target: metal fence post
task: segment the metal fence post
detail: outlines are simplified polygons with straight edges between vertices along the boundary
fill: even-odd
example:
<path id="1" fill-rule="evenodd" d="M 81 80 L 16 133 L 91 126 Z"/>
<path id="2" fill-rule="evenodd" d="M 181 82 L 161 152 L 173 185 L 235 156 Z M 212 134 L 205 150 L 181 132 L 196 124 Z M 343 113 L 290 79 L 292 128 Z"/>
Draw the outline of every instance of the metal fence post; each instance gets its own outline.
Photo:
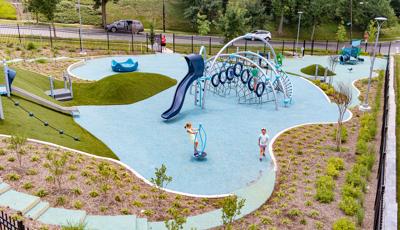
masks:
<path id="1" fill-rule="evenodd" d="M 381 54 L 381 51 L 382 43 L 379 43 L 379 49 L 378 54 Z"/>
<path id="2" fill-rule="evenodd" d="M 194 39 L 192 34 L 191 39 L 191 45 L 192 53 L 194 53 L 194 46 L 193 41 L 194 43 L 193 39 Z"/>
<path id="3" fill-rule="evenodd" d="M 247 40 L 245 40 L 245 51 L 247 51 Z"/>
<path id="4" fill-rule="evenodd" d="M 49 33 L 50 45 L 51 49 L 53 49 L 53 45 L 52 36 L 51 27 L 49 24 Z"/>
<path id="5" fill-rule="evenodd" d="M 313 55 L 314 49 L 314 40 L 312 40 L 311 49 L 311 57 Z"/>
<path id="6" fill-rule="evenodd" d="M 339 45 L 339 40 L 337 40 L 336 53 L 337 54 L 338 53 Z"/>
<path id="7" fill-rule="evenodd" d="M 18 220 L 20 221 L 17 221 L 17 229 L 20 230 L 25 230 L 25 227 L 22 221 Z"/>
<path id="8" fill-rule="evenodd" d="M 326 52 L 328 49 L 328 45 L 329 41 L 327 39 L 326 41 Z"/>
<path id="9" fill-rule="evenodd" d="M 282 43 L 282 53 L 284 53 L 285 44 L 285 40 L 283 40 Z"/>
<path id="10" fill-rule="evenodd" d="M 303 43 L 303 48 L 302 55 L 304 58 L 306 46 L 306 40 L 304 40 Z"/>
<path id="11" fill-rule="evenodd" d="M 148 45 L 149 47 L 148 40 L 148 35 L 146 32 L 146 52 L 150 52 L 149 51 Z"/>
<path id="12" fill-rule="evenodd" d="M 296 40 L 293 41 L 293 46 L 292 55 L 295 56 L 296 42 Z"/>
<path id="13" fill-rule="evenodd" d="M 175 35 L 173 32 L 173 53 L 175 53 Z"/>
<path id="14" fill-rule="evenodd" d="M 365 52 L 367 52 L 368 44 L 368 40 L 365 44 Z"/>
<path id="15" fill-rule="evenodd" d="M 209 55 L 211 55 L 212 43 L 212 39 L 210 35 L 209 40 Z"/>
<path id="16" fill-rule="evenodd" d="M 20 45 L 22 43 L 20 29 L 19 24 L 17 24 L 18 33 Z"/>
<path id="17" fill-rule="evenodd" d="M 134 34 L 132 29 L 131 32 L 131 52 L 134 52 Z"/>
<path id="18" fill-rule="evenodd" d="M 109 37 L 109 33 L 107 29 L 107 46 L 108 52 L 110 49 Z"/>
<path id="19" fill-rule="evenodd" d="M 82 52 L 83 51 L 82 42 L 81 32 L 81 28 L 80 27 L 78 31 L 79 33 L 79 37 L 80 51 Z"/>
<path id="20" fill-rule="evenodd" d="M 391 49 L 392 42 L 390 41 L 388 49 L 388 54 L 387 52 L 388 57 L 390 57 Z"/>

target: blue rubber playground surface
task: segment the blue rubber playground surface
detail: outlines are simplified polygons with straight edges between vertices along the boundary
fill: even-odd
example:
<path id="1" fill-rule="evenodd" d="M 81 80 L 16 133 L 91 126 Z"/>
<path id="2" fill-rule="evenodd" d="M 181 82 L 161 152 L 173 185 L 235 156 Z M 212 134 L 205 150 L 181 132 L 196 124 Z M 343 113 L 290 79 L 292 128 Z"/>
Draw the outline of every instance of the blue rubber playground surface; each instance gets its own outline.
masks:
<path id="1" fill-rule="evenodd" d="M 273 103 L 258 105 L 250 105 L 238 104 L 235 96 L 220 97 L 208 92 L 205 103 L 206 109 L 202 110 L 194 106 L 193 97 L 188 92 L 181 112 L 176 119 L 166 122 L 160 116 L 171 105 L 176 86 L 162 92 L 146 100 L 129 105 L 103 106 L 79 106 L 80 117 L 74 118 L 76 122 L 100 139 L 112 149 L 122 161 L 130 166 L 145 178 L 150 179 L 154 174 L 154 169 L 162 164 L 167 165 L 167 174 L 173 176 L 173 180 L 167 187 L 176 191 L 201 195 L 214 195 L 231 193 L 251 185 L 262 177 L 275 178 L 273 162 L 268 158 L 259 163 L 257 140 L 261 128 L 266 127 L 271 138 L 281 131 L 290 127 L 306 123 L 335 122 L 338 116 L 336 105 L 330 103 L 323 92 L 306 80 L 298 77 L 290 77 L 294 87 L 293 104 L 285 109 L 280 101 L 279 111 L 274 110 Z M 187 74 L 187 66 L 183 56 L 176 54 L 157 54 L 131 57 L 139 61 L 139 71 L 164 74 L 179 81 Z M 110 63 L 113 58 L 119 61 L 125 61 L 129 56 L 88 60 L 85 65 L 75 68 L 72 72 L 83 79 L 96 80 L 114 74 L 111 70 Z M 201 122 L 207 133 L 207 158 L 202 161 L 192 159 L 193 147 L 184 129 L 184 123 L 191 121 L 196 128 Z M 293 60 L 288 60 L 284 69 L 290 72 L 298 73 L 303 59 Z M 316 60 L 307 60 L 307 62 L 326 62 L 327 57 L 311 57 Z M 368 72 L 364 70 L 359 73 L 353 71 L 359 78 L 366 77 Z M 273 180 L 269 180 L 271 189 L 274 185 Z M 346 119 L 351 115 L 347 113 Z"/>

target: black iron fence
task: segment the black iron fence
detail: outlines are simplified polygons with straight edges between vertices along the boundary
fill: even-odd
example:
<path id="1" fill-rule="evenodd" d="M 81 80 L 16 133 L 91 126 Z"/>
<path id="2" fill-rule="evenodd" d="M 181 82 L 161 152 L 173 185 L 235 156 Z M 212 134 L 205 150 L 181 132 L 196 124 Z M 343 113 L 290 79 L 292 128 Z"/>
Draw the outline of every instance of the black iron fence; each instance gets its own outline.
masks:
<path id="1" fill-rule="evenodd" d="M 375 211 L 374 224 L 374 229 L 379 230 L 377 229 L 382 229 L 383 213 L 383 200 L 385 192 L 385 176 L 386 154 L 387 139 L 388 117 L 389 85 L 389 80 L 390 76 L 389 65 L 390 62 L 388 58 L 388 62 L 386 68 L 384 80 L 384 100 L 382 121 L 381 136 L 380 148 L 379 153 L 379 165 L 377 178 L 378 178 L 377 190 L 376 194 L 374 210 Z"/>
<path id="2" fill-rule="evenodd" d="M 11 216 L 7 214 L 3 211 L 1 211 L 0 214 L 0 230 L 29 230 L 29 229 L 25 227 L 25 226 L 21 220 L 16 220 Z"/>
<path id="3" fill-rule="evenodd" d="M 160 44 L 161 38 L 161 34 L 157 34 L 152 36 L 148 33 L 135 34 L 133 31 L 124 33 L 114 33 L 106 31 L 102 29 L 56 27 L 56 28 L 46 25 L 30 25 L 8 24 L 0 24 L 0 42 L 8 44 L 24 44 L 33 43 L 41 46 L 59 49 L 82 50 L 95 50 L 124 51 L 128 53 L 133 53 L 162 52 Z M 319 41 L 302 41 L 296 42 L 296 40 L 273 40 L 269 43 L 274 47 L 275 51 L 285 53 L 285 55 L 298 54 L 316 55 L 321 54 L 336 54 L 340 52 L 342 47 L 349 46 L 350 42 L 342 42 L 329 40 Z M 195 53 L 199 51 L 202 45 L 206 47 L 208 55 L 212 55 L 219 51 L 225 43 L 224 38 L 213 36 L 183 35 L 172 34 L 165 34 L 167 43 L 166 47 L 173 52 L 186 53 Z M 264 51 L 268 48 L 256 41 L 246 40 L 237 42 L 227 49 L 227 52 L 233 51 L 239 47 L 241 50 Z M 377 53 L 386 53 L 391 44 L 388 42 L 378 44 Z M 363 42 L 361 48 L 363 52 L 368 53 L 372 52 L 373 48 L 373 44 Z"/>

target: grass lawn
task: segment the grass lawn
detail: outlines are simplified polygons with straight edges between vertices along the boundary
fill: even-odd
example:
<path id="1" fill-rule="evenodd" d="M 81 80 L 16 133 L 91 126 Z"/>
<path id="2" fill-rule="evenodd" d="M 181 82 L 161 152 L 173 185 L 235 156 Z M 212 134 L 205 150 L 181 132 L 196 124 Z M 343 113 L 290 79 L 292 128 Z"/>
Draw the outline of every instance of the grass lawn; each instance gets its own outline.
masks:
<path id="1" fill-rule="evenodd" d="M 64 135 L 59 135 L 57 131 L 53 130 L 48 127 L 44 127 L 42 123 L 31 117 L 20 108 L 15 106 L 10 100 L 5 97 L 2 97 L 5 120 L 0 120 L 0 134 L 21 135 L 23 136 L 53 143 L 91 153 L 96 155 L 109 157 L 117 159 L 117 157 L 107 146 L 76 123 L 71 116 L 65 115 L 46 108 L 18 97 L 13 96 L 13 99 L 19 101 L 21 106 L 34 113 L 38 117 L 69 134 L 79 137 L 81 141 L 75 141 L 71 138 Z"/>
<path id="2" fill-rule="evenodd" d="M 16 18 L 16 10 L 13 6 L 12 4 L 5 0 L 0 0 L 0 18 L 3 19 L 10 19 L 15 20 Z"/>
<path id="3" fill-rule="evenodd" d="M 316 71 L 316 64 L 315 64 L 308 66 L 301 69 L 301 72 L 308 75 L 314 76 Z M 318 65 L 318 76 L 324 76 L 325 72 L 325 67 L 321 66 L 323 65 Z M 329 70 L 328 71 L 327 76 L 332 76 L 336 75 L 335 73 Z"/>
<path id="4" fill-rule="evenodd" d="M 17 76 L 13 84 L 15 86 L 19 87 L 44 98 L 64 106 L 91 105 L 105 105 L 128 104 L 134 103 L 146 99 L 176 84 L 176 80 L 159 74 L 143 73 L 138 72 L 117 74 L 95 82 L 85 83 L 73 83 L 74 100 L 66 102 L 59 102 L 46 95 L 44 92 L 49 89 L 49 82 L 48 78 L 42 75 L 28 71 L 23 69 L 15 68 L 17 71 Z M 55 87 L 59 88 L 63 87 L 63 82 L 55 80 Z"/>
<path id="5" fill-rule="evenodd" d="M 397 190 L 396 188 L 397 194 L 397 201 L 399 204 L 400 200 L 400 193 L 399 195 L 400 187 L 400 169 L 399 171 L 400 163 L 400 108 L 398 107 L 396 111 L 396 153 L 397 151 L 396 157 L 397 171 L 396 169 L 397 186 Z M 395 56 L 395 77 L 396 75 L 395 82 L 396 98 L 396 102 L 397 106 L 399 106 L 400 100 L 400 56 Z M 398 223 L 400 220 L 400 215 L 398 210 Z"/>

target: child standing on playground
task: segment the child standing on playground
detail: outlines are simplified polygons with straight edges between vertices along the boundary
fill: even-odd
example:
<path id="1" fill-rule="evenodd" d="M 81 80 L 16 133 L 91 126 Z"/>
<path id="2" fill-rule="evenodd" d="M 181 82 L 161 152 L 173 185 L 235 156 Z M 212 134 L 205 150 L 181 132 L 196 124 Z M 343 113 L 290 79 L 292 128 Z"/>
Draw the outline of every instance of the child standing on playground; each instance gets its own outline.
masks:
<path id="1" fill-rule="evenodd" d="M 197 149 L 198 145 L 198 141 L 196 140 L 195 142 L 195 135 L 197 134 L 198 130 L 194 129 L 193 128 L 191 123 L 189 122 L 187 123 L 186 123 L 184 127 L 189 136 L 190 139 L 193 144 L 194 142 L 194 153 L 196 154 Z"/>
<path id="2" fill-rule="evenodd" d="M 259 160 L 262 161 L 262 158 L 265 157 L 265 152 L 267 145 L 268 147 L 269 136 L 267 135 L 266 128 L 262 128 L 261 131 L 261 133 L 258 139 L 258 143 L 260 150 L 260 156 Z"/>

